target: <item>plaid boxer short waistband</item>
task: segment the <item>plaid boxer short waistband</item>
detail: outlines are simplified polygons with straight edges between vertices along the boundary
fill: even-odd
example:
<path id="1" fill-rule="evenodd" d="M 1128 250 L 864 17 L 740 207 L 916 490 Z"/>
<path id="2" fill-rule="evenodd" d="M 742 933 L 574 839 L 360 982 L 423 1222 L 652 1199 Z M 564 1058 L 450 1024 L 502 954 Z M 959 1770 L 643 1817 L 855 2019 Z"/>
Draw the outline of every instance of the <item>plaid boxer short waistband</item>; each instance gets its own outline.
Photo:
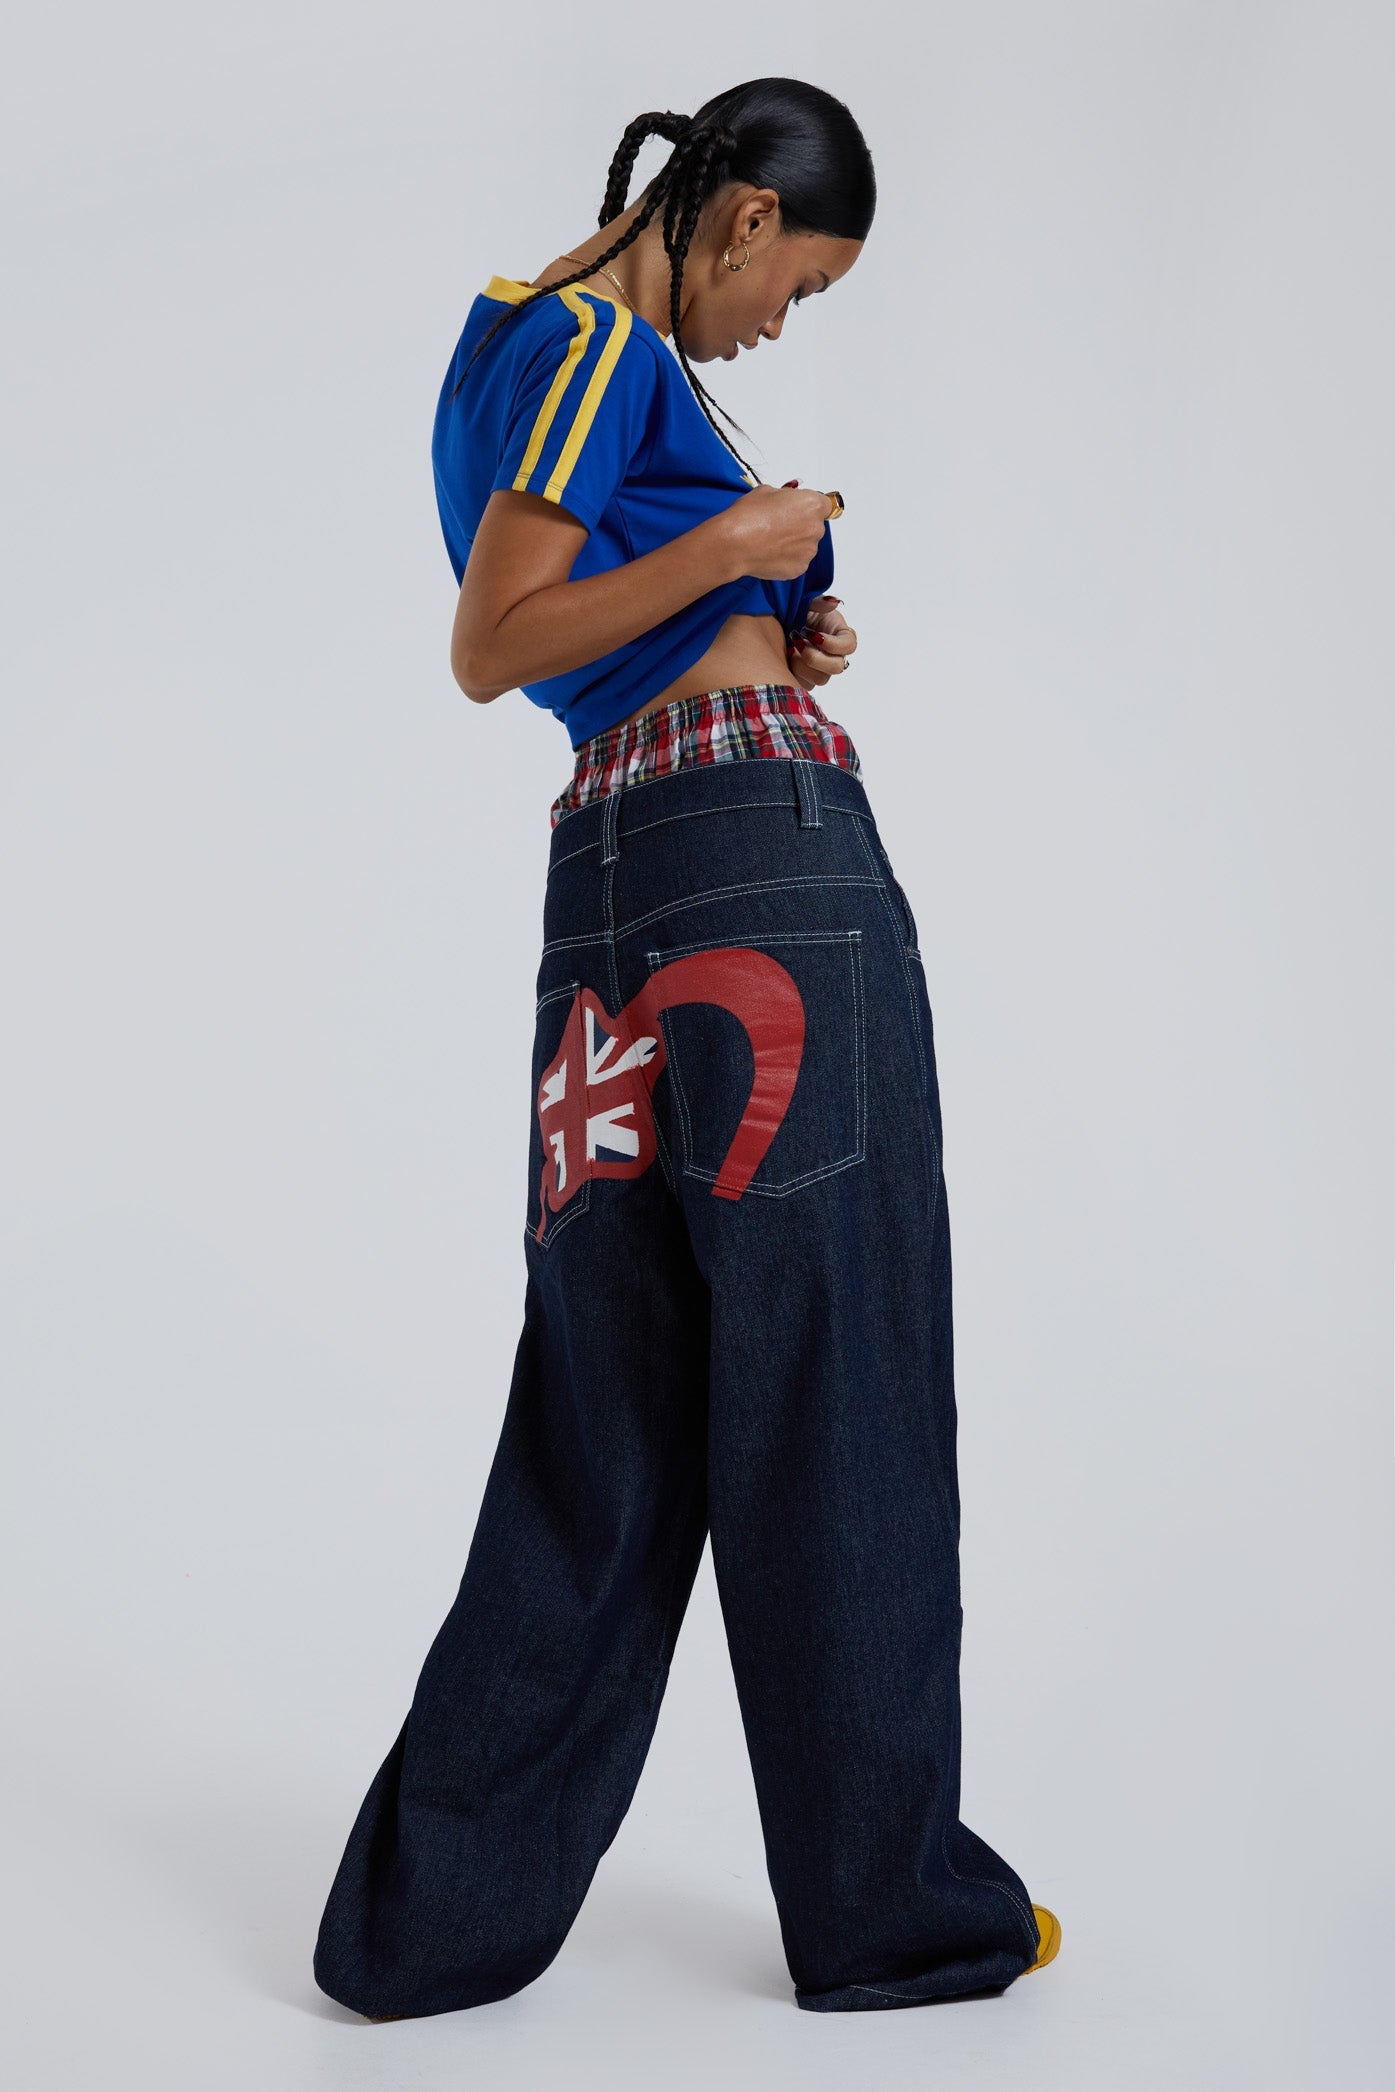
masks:
<path id="1" fill-rule="evenodd" d="M 615 790 L 689 766 L 752 758 L 801 758 L 831 762 L 861 777 L 861 767 L 855 747 L 844 729 L 827 717 L 809 690 L 799 685 L 756 684 L 719 688 L 674 701 L 596 734 L 577 748 L 573 777 L 551 807 L 551 826 L 570 811 Z"/>

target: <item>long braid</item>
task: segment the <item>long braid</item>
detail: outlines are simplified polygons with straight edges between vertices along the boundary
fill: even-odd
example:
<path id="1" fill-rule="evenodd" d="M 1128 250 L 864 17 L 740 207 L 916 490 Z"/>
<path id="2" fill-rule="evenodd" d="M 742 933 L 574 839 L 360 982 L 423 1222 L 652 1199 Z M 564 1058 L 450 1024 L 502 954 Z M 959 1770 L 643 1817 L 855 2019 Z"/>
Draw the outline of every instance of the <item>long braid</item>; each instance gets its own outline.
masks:
<path id="1" fill-rule="evenodd" d="M 672 154 L 649 185 L 645 201 L 628 230 L 607 249 L 570 275 L 550 282 L 537 296 L 585 281 L 634 243 L 664 204 L 663 239 L 670 261 L 670 316 L 673 344 L 691 389 L 714 432 L 752 478 L 759 477 L 717 423 L 713 408 L 744 436 L 742 427 L 715 401 L 697 377 L 681 342 L 680 328 L 684 266 L 696 225 L 713 187 L 712 171 L 725 165 L 737 150 L 737 140 L 729 128 L 713 118 L 697 126 L 690 118 L 664 111 L 646 113 L 628 124 L 611 162 L 598 224 L 603 226 L 618 217 L 625 207 L 630 179 L 640 147 L 649 136 L 660 135 L 674 146 Z M 499 330 L 534 301 L 529 297 L 509 306 L 484 333 L 451 392 L 457 397 L 476 359 Z"/>
<path id="2" fill-rule="evenodd" d="M 628 230 L 599 256 L 568 276 L 554 280 L 535 294 L 540 296 L 586 280 L 632 244 L 654 216 L 665 193 L 659 177 L 652 193 Z M 452 391 L 452 399 L 458 394 L 476 359 L 498 331 L 535 301 L 530 297 L 509 306 L 489 327 L 476 345 L 470 359 Z"/>
<path id="3" fill-rule="evenodd" d="M 691 119 L 668 111 L 647 113 L 636 118 L 627 126 L 610 165 L 605 193 L 597 224 L 603 227 L 618 217 L 625 207 L 634 166 L 641 146 L 652 135 L 659 135 L 675 146 L 691 127 Z"/>
<path id="4" fill-rule="evenodd" d="M 713 188 L 712 171 L 730 160 L 738 144 L 730 130 L 720 123 L 711 123 L 691 130 L 676 150 L 680 165 L 668 191 L 663 230 L 664 242 L 671 266 L 670 315 L 673 344 L 695 397 L 716 434 L 752 478 L 760 478 L 718 425 L 713 409 L 744 436 L 746 431 L 712 397 L 695 374 L 682 343 L 680 329 L 684 267 L 692 236 L 706 201 Z"/>

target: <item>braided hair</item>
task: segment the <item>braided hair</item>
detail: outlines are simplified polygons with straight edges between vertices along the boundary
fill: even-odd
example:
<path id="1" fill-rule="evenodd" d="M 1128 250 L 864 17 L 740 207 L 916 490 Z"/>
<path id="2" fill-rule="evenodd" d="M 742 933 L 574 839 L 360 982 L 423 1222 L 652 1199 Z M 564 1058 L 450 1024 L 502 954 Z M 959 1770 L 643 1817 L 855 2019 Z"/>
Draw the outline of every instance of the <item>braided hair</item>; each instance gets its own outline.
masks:
<path id="1" fill-rule="evenodd" d="M 748 82 L 709 100 L 691 118 L 663 110 L 644 113 L 628 123 L 610 164 L 598 225 L 610 225 L 626 208 L 629 184 L 641 146 L 652 135 L 672 145 L 671 155 L 642 192 L 641 206 L 628 229 L 598 256 L 572 274 L 544 286 L 538 296 L 591 278 L 635 241 L 663 206 L 663 241 L 670 263 L 670 318 L 673 343 L 687 380 L 711 427 L 752 478 L 758 477 L 718 424 L 717 413 L 738 431 L 741 426 L 713 399 L 692 368 L 680 337 L 684 265 L 703 206 L 728 180 L 741 180 L 777 191 L 784 230 L 863 240 L 870 226 L 876 202 L 875 177 L 866 141 L 846 105 L 821 89 L 793 79 L 771 78 Z M 530 298 L 509 306 L 482 336 L 451 394 L 457 396 L 474 362 L 496 333 L 534 300 Z"/>

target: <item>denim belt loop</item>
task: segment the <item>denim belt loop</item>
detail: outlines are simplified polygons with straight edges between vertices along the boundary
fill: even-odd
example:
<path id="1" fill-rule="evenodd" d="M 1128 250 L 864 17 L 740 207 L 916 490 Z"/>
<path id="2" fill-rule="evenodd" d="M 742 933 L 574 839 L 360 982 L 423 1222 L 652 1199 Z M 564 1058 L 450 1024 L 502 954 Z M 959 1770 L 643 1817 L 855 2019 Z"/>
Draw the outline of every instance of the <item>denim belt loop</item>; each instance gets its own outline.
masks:
<path id="1" fill-rule="evenodd" d="M 816 763 L 806 758 L 792 758 L 800 827 L 821 827 L 820 801 Z"/>
<path id="2" fill-rule="evenodd" d="M 622 791 L 617 787 L 605 795 L 603 802 L 602 825 L 602 866 L 609 866 L 618 861 L 619 852 L 618 833 L 618 810 Z"/>

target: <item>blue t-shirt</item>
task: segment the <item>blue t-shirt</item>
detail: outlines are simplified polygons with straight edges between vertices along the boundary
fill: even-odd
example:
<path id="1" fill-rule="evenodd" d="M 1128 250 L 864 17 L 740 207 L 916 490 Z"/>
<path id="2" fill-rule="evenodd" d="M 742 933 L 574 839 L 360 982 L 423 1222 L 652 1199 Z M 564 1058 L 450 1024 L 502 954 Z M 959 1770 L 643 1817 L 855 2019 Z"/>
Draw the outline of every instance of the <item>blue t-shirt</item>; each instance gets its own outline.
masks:
<path id="1" fill-rule="evenodd" d="M 535 493 L 562 506 L 589 530 L 569 576 L 578 579 L 631 561 L 718 513 L 754 485 L 705 418 L 674 352 L 656 329 L 613 297 L 577 286 L 542 292 L 497 274 L 474 300 L 441 389 L 433 430 L 432 459 L 441 524 L 458 585 L 490 492 L 502 488 Z M 711 589 L 637 638 L 584 666 L 524 687 L 525 696 L 564 720 L 574 748 L 644 704 L 699 659 L 732 613 L 774 614 L 788 636 L 802 625 L 813 597 L 828 590 L 833 574 L 832 536 L 827 528 L 806 574 L 788 582 L 746 576 Z M 532 309 L 507 322 L 475 362 L 457 397 L 451 394 L 477 342 L 505 305 L 528 301 Z"/>

